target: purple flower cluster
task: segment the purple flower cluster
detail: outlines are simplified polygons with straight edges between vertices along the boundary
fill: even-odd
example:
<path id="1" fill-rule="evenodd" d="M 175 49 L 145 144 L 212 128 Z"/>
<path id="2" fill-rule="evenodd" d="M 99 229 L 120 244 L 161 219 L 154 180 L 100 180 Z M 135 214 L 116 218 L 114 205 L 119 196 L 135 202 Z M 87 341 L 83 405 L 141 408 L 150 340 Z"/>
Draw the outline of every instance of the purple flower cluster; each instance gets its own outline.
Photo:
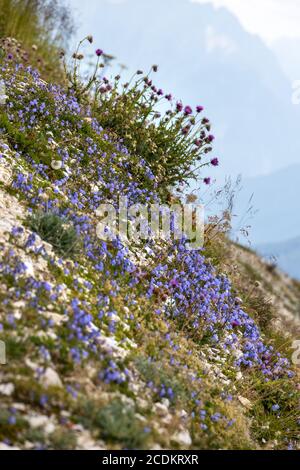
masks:
<path id="1" fill-rule="evenodd" d="M 150 299 L 156 295 L 158 291 L 163 292 L 166 297 L 172 299 L 171 303 L 166 301 L 165 315 L 178 321 L 179 325 L 188 323 L 191 336 L 214 343 L 222 341 L 225 347 L 230 350 L 240 349 L 242 353 L 240 358 L 235 360 L 235 365 L 250 368 L 254 367 L 260 369 L 267 379 L 279 378 L 287 373 L 292 374 L 289 370 L 289 361 L 264 344 L 260 332 L 253 319 L 242 309 L 238 300 L 234 297 L 229 279 L 224 276 L 217 275 L 215 270 L 205 259 L 200 251 L 188 251 L 183 243 L 176 247 L 168 263 L 157 264 L 153 270 L 150 280 L 147 294 Z"/>

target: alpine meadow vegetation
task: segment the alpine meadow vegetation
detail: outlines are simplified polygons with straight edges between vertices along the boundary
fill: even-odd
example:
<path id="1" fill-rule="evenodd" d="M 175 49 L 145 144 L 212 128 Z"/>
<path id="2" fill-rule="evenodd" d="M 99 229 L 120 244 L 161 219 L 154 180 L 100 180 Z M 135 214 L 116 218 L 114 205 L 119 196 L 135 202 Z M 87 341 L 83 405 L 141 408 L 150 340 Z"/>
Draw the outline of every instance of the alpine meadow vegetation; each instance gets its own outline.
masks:
<path id="1" fill-rule="evenodd" d="M 183 197 L 183 187 L 193 178 L 205 186 L 211 183 L 211 172 L 220 160 L 212 152 L 213 134 L 201 103 L 193 109 L 152 83 L 156 65 L 147 74 L 137 70 L 129 83 L 123 83 L 120 76 L 107 78 L 110 56 L 95 46 L 92 35 L 84 38 L 68 63 L 65 53 L 59 53 L 50 25 L 53 18 L 42 8 L 42 35 L 30 36 L 22 22 L 8 26 L 4 34 L 13 35 L 27 47 L 38 38 L 48 44 L 47 59 L 55 62 L 64 75 L 57 83 L 51 70 L 46 78 L 44 66 L 19 59 L 13 39 L 2 49 L 0 70 L 5 96 L 0 107 L 0 338 L 6 345 L 6 366 L 0 366 L 0 441 L 2 448 L 47 449 L 299 449 L 299 372 L 291 359 L 291 343 L 295 336 L 296 318 L 287 325 L 267 299 L 270 293 L 266 278 L 274 275 L 261 264 L 261 281 L 252 278 L 243 263 L 235 260 L 239 252 L 222 232 L 206 240 L 203 249 L 189 250 L 185 239 L 155 241 L 147 238 L 137 246 L 124 243 L 117 234 L 112 240 L 100 239 L 96 231 L 99 204 L 108 203 L 117 209 L 120 195 L 125 194 L 130 204 L 167 204 Z M 88 79 L 81 78 L 80 67 L 85 58 L 80 48 L 84 42 L 93 48 L 96 66 Z M 295 306 L 300 304 L 300 291 L 293 287 L 289 294 Z M 43 2 L 28 2 L 36 13 Z M 11 6 L 19 3 L 0 0 L 0 4 Z M 60 11 L 53 7 L 47 2 L 49 12 Z"/>
<path id="2" fill-rule="evenodd" d="M 72 35 L 74 30 L 74 25 L 72 17 L 66 4 L 60 0 L 0 0 L 0 37 L 2 53 L 10 51 L 19 62 L 23 62 L 29 64 L 34 67 L 38 67 L 43 76 L 49 79 L 57 82 L 61 80 L 62 72 L 57 56 L 68 45 L 68 41 Z M 22 47 L 17 43 L 22 42 Z"/>

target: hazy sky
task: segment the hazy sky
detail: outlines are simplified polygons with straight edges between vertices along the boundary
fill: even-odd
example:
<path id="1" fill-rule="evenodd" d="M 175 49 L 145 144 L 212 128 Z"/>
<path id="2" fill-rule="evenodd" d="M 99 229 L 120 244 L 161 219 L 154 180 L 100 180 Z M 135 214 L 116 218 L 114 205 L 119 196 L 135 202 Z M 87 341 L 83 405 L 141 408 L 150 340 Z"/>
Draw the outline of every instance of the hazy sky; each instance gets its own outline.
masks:
<path id="1" fill-rule="evenodd" d="M 300 38 L 300 0 L 193 0 L 191 1 L 202 3 L 212 3 L 216 6 L 225 6 L 238 17 L 243 26 L 250 32 L 260 35 L 270 45 L 273 41 L 283 37 L 296 37 Z"/>
<path id="2" fill-rule="evenodd" d="M 212 3 L 216 6 L 225 6 L 238 17 L 243 25 L 248 31 L 260 35 L 269 45 L 275 40 L 284 37 L 300 37 L 300 0 L 191 0 L 191 1 L 203 3 Z M 88 6 L 91 7 L 96 5 L 100 5 L 104 1 L 111 3 L 122 3 L 128 0 L 88 0 Z M 83 0 L 69 0 L 69 3 L 82 8 Z"/>

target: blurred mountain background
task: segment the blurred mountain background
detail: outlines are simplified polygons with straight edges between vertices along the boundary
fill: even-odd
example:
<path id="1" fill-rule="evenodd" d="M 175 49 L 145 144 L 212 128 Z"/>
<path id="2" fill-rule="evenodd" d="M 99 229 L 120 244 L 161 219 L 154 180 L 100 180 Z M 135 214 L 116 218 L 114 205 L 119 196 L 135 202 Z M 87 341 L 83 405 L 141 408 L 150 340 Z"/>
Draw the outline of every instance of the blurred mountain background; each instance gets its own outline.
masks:
<path id="1" fill-rule="evenodd" d="M 154 63 L 160 66 L 159 73 L 156 78 L 157 84 L 187 104 L 204 104 L 207 117 L 213 122 L 213 132 L 215 136 L 214 153 L 220 160 L 220 167 L 210 175 L 217 179 L 216 185 L 221 186 L 228 175 L 232 178 L 242 175 L 241 189 L 237 195 L 234 210 L 237 222 L 244 218 L 250 203 L 254 210 L 251 219 L 250 239 L 253 247 L 263 254 L 278 256 L 278 264 L 289 273 L 300 279 L 300 227 L 299 212 L 300 190 L 300 106 L 292 105 L 293 80 L 300 79 L 300 62 L 298 58 L 300 39 L 284 38 L 274 41 L 271 47 L 262 38 L 247 31 L 235 14 L 225 7 L 216 8 L 213 4 L 186 0 L 92 0 L 85 4 L 79 0 L 70 0 L 71 6 L 76 8 L 79 27 L 76 34 L 77 39 L 92 33 L 98 46 L 117 58 L 116 64 L 120 61 L 128 67 L 128 76 L 142 65 L 146 71 Z M 234 233 L 238 227 L 238 222 L 234 223 Z"/>

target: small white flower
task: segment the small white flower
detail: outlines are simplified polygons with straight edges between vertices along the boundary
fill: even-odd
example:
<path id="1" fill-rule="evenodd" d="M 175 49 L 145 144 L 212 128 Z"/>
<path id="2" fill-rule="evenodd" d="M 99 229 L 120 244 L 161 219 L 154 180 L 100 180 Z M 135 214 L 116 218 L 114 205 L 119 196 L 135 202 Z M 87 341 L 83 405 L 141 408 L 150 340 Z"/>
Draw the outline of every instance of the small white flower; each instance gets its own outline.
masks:
<path id="1" fill-rule="evenodd" d="M 34 277 L 35 273 L 34 272 L 34 268 L 32 262 L 30 260 L 26 260 L 25 262 L 24 260 L 24 266 L 26 267 L 26 271 L 27 275 Z"/>
<path id="2" fill-rule="evenodd" d="M 99 189 L 98 185 L 94 184 L 91 184 L 91 190 L 94 194 L 95 193 L 99 192 Z"/>
<path id="3" fill-rule="evenodd" d="M 51 149 L 54 149 L 58 147 L 57 141 L 56 143 L 51 137 L 48 142 L 49 142 L 49 145 Z"/>
<path id="4" fill-rule="evenodd" d="M 8 98 L 8 95 L 3 94 L 3 96 L 0 92 L 0 105 L 5 105 Z"/>
<path id="5" fill-rule="evenodd" d="M 56 170 L 58 170 L 62 168 L 62 161 L 56 160 L 52 160 L 51 165 L 52 168 Z"/>
<path id="6" fill-rule="evenodd" d="M 3 80 L 0 80 L 0 105 L 5 105 L 7 98 L 8 100 L 8 95 L 6 95 L 6 89 L 5 84 Z"/>

